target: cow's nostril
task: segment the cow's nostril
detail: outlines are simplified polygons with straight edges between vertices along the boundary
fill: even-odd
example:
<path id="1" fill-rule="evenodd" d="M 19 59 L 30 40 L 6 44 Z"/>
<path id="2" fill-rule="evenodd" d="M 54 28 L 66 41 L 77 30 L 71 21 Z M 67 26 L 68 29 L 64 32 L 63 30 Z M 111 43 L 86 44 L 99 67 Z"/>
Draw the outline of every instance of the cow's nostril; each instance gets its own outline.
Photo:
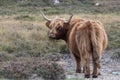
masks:
<path id="1" fill-rule="evenodd" d="M 54 38 L 56 36 L 54 34 L 50 34 L 48 35 L 50 38 Z"/>

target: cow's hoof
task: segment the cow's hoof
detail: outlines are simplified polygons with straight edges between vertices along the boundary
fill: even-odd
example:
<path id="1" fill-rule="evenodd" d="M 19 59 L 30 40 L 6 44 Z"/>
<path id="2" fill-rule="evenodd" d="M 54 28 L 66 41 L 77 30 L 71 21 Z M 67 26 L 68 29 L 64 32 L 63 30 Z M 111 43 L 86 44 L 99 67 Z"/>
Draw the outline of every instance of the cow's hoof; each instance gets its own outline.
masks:
<path id="1" fill-rule="evenodd" d="M 98 78 L 98 76 L 94 75 L 93 74 L 92 78 Z"/>
<path id="2" fill-rule="evenodd" d="M 98 74 L 99 75 L 101 75 L 100 71 Z"/>
<path id="3" fill-rule="evenodd" d="M 85 73 L 85 78 L 90 78 L 90 75 L 86 74 Z"/>

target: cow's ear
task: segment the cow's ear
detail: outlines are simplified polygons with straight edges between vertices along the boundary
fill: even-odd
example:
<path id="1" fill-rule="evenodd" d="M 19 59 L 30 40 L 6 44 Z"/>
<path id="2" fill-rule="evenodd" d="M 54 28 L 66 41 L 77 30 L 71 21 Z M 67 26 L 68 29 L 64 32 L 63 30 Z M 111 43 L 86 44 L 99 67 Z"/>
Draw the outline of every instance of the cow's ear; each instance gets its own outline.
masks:
<path id="1" fill-rule="evenodd" d="M 51 21 L 48 21 L 45 23 L 48 28 L 51 29 L 50 26 Z"/>

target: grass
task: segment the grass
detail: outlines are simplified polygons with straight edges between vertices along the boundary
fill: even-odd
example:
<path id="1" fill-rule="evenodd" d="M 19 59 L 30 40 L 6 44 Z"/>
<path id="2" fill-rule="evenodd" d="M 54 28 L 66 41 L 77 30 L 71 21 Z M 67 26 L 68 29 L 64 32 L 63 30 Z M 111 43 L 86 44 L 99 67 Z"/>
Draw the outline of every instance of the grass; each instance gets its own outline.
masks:
<path id="1" fill-rule="evenodd" d="M 75 14 L 76 13 L 85 13 L 89 14 L 87 13 L 91 14 L 90 13 L 94 14 L 103 13 L 101 14 L 112 13 L 110 12 L 114 13 L 118 13 L 118 15 L 120 11 L 119 10 L 120 6 L 116 4 L 116 5 L 111 4 L 109 5 L 104 3 L 104 1 L 98 1 L 103 4 L 101 5 L 103 6 L 99 6 L 97 7 L 94 5 L 96 0 L 90 0 L 92 1 L 86 0 L 82 2 L 81 2 L 77 0 L 66 0 L 62 2 L 58 5 L 54 5 L 51 1 L 53 0 L 48 1 L 46 0 L 39 0 L 41 1 L 36 0 L 32 1 L 34 0 L 20 0 L 22 1 L 17 0 L 13 1 L 15 0 L 0 0 L 0 15 L 6 15 L 21 14 L 21 15 L 24 14 L 39 14 L 40 12 L 40 10 L 44 10 L 47 14 L 52 14 L 50 15 L 57 14 L 62 14 L 67 13 L 67 14 L 71 13 Z M 110 0 L 108 2 L 109 4 Z"/>
<path id="2" fill-rule="evenodd" d="M 32 22 L 26 21 L 22 20 L 24 21 L 19 20 L 21 21 L 12 20 L 8 20 L 6 21 L 4 20 L 0 22 L 1 25 L 0 28 L 1 26 L 0 33 L 1 31 L 0 35 L 1 39 L 0 46 L 1 44 L 0 49 L 2 51 L 12 52 L 27 51 L 29 53 L 34 55 L 36 53 L 45 53 L 53 51 L 61 51 L 59 50 L 60 48 L 59 43 L 56 41 L 49 41 L 49 39 L 47 37 L 47 31 L 45 27 L 44 28 L 44 24 L 40 24 L 37 22 Z M 55 48 L 53 44 L 57 45 L 56 48 Z"/>

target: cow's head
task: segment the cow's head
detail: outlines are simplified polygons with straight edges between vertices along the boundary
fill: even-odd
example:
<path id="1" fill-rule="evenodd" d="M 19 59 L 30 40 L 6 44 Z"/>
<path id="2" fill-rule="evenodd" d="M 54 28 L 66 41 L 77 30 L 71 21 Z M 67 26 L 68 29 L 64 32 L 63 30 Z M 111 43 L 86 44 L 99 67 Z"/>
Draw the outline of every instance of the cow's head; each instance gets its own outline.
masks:
<path id="1" fill-rule="evenodd" d="M 50 19 L 45 16 L 43 12 L 41 12 L 43 17 L 46 21 L 45 25 L 46 23 L 46 25 L 49 29 L 49 35 L 48 33 L 49 38 L 56 39 L 64 39 L 66 36 L 68 29 L 69 24 L 73 15 L 72 14 L 68 20 L 63 20 L 65 19 L 61 18 L 58 17 L 54 19 Z"/>

